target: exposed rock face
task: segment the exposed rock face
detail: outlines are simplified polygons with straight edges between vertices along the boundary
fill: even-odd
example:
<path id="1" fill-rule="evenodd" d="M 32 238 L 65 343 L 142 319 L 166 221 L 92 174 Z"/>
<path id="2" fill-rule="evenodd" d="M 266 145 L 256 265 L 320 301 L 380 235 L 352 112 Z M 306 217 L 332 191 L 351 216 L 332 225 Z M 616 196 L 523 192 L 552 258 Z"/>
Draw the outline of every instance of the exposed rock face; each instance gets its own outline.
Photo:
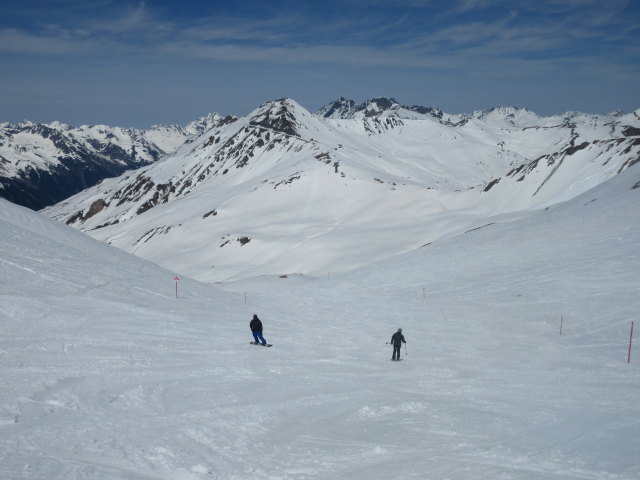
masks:
<path id="1" fill-rule="evenodd" d="M 317 114 L 325 118 L 351 118 L 353 114 L 356 110 L 356 103 L 352 100 L 348 100 L 343 97 L 339 97 L 338 99 L 324 106 Z"/>
<path id="2" fill-rule="evenodd" d="M 400 105 L 394 98 L 380 97 L 372 98 L 358 105 L 352 100 L 348 100 L 343 97 L 341 97 L 321 108 L 316 114 L 324 118 L 343 119 L 352 119 L 360 117 L 369 118 L 383 116 L 395 116 L 401 118 L 416 118 L 412 113 L 418 116 L 435 118 L 439 119 L 443 119 L 443 112 L 439 109 L 435 107 L 427 107 L 415 105 L 410 107 Z"/>
<path id="3" fill-rule="evenodd" d="M 282 99 L 263 105 L 264 108 L 250 120 L 249 124 L 253 126 L 259 126 L 271 130 L 293 136 L 298 136 L 297 128 L 298 124 L 294 114 L 291 109 L 286 99 Z"/>

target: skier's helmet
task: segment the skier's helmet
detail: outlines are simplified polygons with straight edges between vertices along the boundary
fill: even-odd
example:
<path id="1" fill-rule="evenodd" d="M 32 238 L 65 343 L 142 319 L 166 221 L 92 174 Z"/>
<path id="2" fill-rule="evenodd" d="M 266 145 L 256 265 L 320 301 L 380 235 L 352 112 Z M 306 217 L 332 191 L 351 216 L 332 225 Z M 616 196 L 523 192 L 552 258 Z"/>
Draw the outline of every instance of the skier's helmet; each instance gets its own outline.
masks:
<path id="1" fill-rule="evenodd" d="M 399 327 L 398 332 L 402 332 L 402 328 L 400 328 Z"/>

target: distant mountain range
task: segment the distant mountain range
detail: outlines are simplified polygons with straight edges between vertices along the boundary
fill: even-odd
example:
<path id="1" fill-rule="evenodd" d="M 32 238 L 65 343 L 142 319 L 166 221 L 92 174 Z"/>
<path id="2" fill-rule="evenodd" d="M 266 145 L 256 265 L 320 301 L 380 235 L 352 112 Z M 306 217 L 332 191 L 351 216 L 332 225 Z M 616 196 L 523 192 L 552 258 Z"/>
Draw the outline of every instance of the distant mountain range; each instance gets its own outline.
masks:
<path id="1" fill-rule="evenodd" d="M 166 126 L 155 126 L 147 130 L 113 127 L 103 125 L 74 127 L 57 122 L 46 124 L 24 121 L 17 124 L 0 123 L 0 196 L 18 204 L 34 209 L 39 209 L 58 202 L 95 184 L 104 178 L 116 176 L 128 170 L 150 164 L 173 152 L 185 142 L 193 139 L 224 120 L 218 114 L 210 114 L 195 121 L 184 127 L 176 125 Z"/>
<path id="2" fill-rule="evenodd" d="M 360 105 L 341 97 L 313 114 L 291 99 L 272 100 L 241 118 L 215 116 L 200 132 L 181 137 L 186 142 L 159 161 L 149 154 L 144 160 L 153 163 L 110 179 L 44 210 L 45 214 L 80 229 L 94 237 L 196 279 L 210 282 L 259 275 L 282 275 L 296 273 L 323 275 L 331 271 L 348 270 L 425 245 L 432 241 L 491 223 L 495 218 L 525 210 L 545 208 L 575 197 L 640 161 L 640 110 L 628 114 L 590 115 L 574 112 L 543 118 L 526 109 L 503 107 L 462 115 L 449 115 L 434 107 L 406 107 L 389 98 L 374 98 Z M 162 152 L 180 143 L 177 133 Z"/>

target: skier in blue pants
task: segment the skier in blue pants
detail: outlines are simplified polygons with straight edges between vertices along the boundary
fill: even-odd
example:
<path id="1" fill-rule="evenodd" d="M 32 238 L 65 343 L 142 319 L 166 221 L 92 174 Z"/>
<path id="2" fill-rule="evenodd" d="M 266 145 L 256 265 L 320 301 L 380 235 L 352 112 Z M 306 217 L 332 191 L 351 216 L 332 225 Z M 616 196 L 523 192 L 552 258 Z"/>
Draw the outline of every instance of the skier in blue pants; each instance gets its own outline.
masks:
<path id="1" fill-rule="evenodd" d="M 250 323 L 250 328 L 254 337 L 255 343 L 257 344 L 261 343 L 262 345 L 266 345 L 266 341 L 263 336 L 262 333 L 263 328 L 262 323 L 256 314 L 254 314 L 252 319 Z"/>

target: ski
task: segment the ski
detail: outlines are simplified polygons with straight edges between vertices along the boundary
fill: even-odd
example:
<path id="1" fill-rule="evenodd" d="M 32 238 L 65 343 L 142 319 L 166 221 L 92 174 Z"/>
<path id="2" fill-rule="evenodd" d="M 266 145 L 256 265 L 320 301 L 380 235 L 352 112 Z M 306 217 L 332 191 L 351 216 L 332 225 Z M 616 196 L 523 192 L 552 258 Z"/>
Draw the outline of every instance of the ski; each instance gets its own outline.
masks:
<path id="1" fill-rule="evenodd" d="M 271 344 L 266 343 L 268 344 L 257 343 L 252 341 L 251 341 L 250 344 L 255 345 L 259 345 L 267 347 L 271 347 L 273 345 Z"/>

